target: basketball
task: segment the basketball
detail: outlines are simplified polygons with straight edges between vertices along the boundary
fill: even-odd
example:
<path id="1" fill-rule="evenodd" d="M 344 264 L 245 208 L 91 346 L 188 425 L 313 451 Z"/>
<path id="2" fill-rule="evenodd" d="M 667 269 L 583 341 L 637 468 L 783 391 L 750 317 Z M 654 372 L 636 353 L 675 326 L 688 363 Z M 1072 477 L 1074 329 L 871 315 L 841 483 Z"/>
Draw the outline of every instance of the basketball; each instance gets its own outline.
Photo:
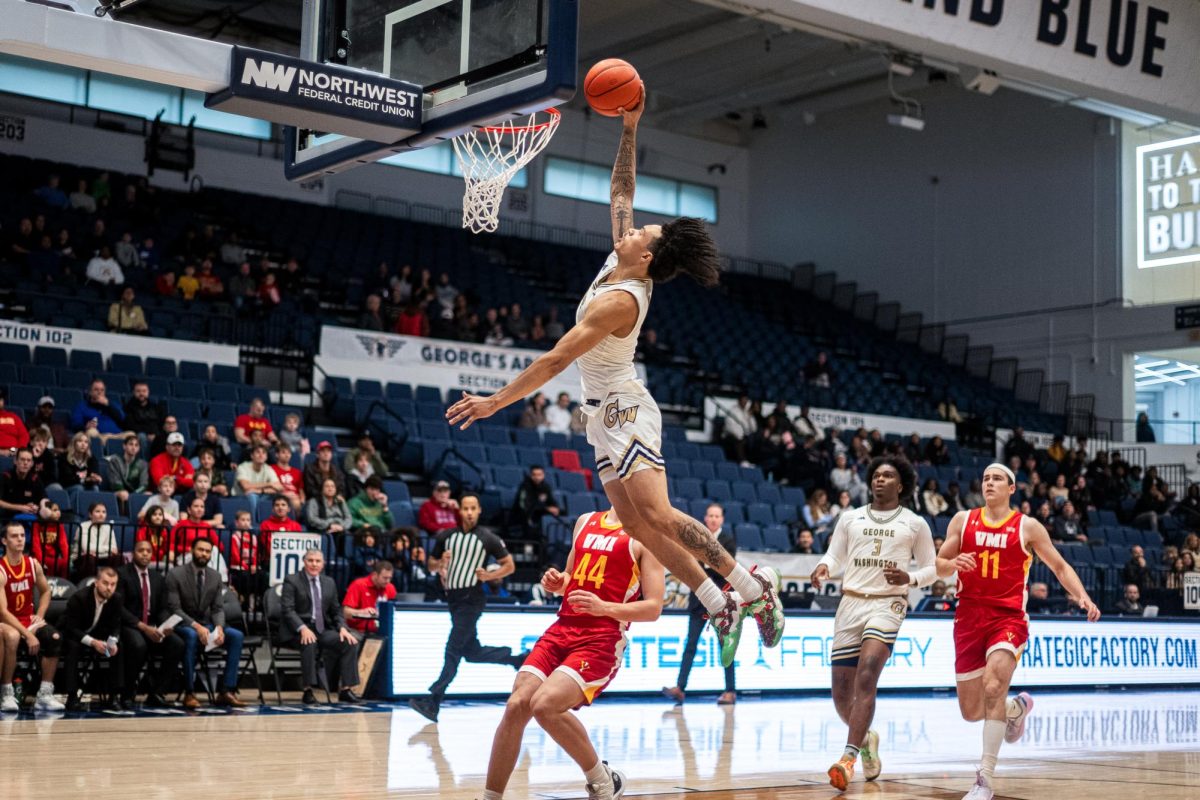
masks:
<path id="1" fill-rule="evenodd" d="M 592 109 L 605 116 L 619 116 L 619 108 L 632 108 L 640 101 L 641 81 L 636 69 L 626 61 L 614 58 L 600 60 L 588 71 L 584 83 L 584 95 Z"/>

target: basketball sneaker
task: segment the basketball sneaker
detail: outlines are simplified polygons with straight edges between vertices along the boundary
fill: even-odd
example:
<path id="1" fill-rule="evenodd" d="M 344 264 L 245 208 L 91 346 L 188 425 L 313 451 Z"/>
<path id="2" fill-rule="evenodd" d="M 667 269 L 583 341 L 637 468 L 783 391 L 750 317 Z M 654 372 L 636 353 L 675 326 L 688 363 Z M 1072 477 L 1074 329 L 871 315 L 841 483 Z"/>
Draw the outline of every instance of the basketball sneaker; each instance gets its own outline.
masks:
<path id="1" fill-rule="evenodd" d="M 604 784 L 586 784 L 587 800 L 619 800 L 623 797 L 625 789 L 625 779 L 622 773 L 609 767 L 608 762 L 603 763 L 610 780 Z"/>
<path id="2" fill-rule="evenodd" d="M 53 694 L 49 692 L 39 691 L 36 698 L 35 705 L 35 711 L 63 711 L 66 707 L 61 701 L 57 700 Z"/>
<path id="3" fill-rule="evenodd" d="M 1007 719 L 1004 741 L 1011 744 L 1017 742 L 1023 735 L 1026 721 L 1034 706 L 1033 697 L 1027 692 L 1021 692 L 1014 698 L 1014 702 L 1021 706 L 1021 713 L 1016 717 Z"/>
<path id="4" fill-rule="evenodd" d="M 863 770 L 864 780 L 873 781 L 877 779 L 881 771 L 881 762 L 878 751 L 879 743 L 879 734 L 874 730 L 869 730 L 860 747 L 860 754 Z"/>
<path id="5" fill-rule="evenodd" d="M 720 611 L 709 615 L 709 620 L 718 639 L 720 647 L 720 656 L 722 667 L 729 667 L 733 664 L 740 639 L 742 623 L 744 614 L 735 596 L 727 592 L 725 596 L 725 605 Z"/>
<path id="6" fill-rule="evenodd" d="M 853 778 L 855 766 L 855 759 L 848 755 L 843 755 L 840 759 L 831 766 L 827 772 L 829 777 L 831 786 L 840 791 L 845 791 Z"/>
<path id="7" fill-rule="evenodd" d="M 977 778 L 975 783 L 971 789 L 963 798 L 963 800 L 993 800 L 994 796 L 994 791 L 987 783 L 982 771 L 977 770 Z"/>
<path id="8" fill-rule="evenodd" d="M 783 608 L 778 595 L 780 584 L 780 574 L 772 567 L 760 567 L 756 565 L 751 571 L 751 575 L 763 585 L 763 594 L 754 601 L 743 603 L 743 614 L 752 615 L 757 623 L 761 640 L 765 648 L 771 648 L 778 645 L 783 635 L 785 623 Z"/>
<path id="9" fill-rule="evenodd" d="M 20 706 L 14 694 L 10 691 L 5 691 L 0 699 L 0 712 L 7 713 L 15 713 L 20 711 Z"/>

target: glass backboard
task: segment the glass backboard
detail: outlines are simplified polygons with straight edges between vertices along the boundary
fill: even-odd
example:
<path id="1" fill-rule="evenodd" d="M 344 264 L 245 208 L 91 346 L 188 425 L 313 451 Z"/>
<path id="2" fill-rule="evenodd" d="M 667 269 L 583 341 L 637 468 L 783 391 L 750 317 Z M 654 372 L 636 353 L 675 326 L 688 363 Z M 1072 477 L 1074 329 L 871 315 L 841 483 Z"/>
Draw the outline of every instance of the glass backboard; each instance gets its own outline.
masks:
<path id="1" fill-rule="evenodd" d="M 395 142 L 374 142 L 302 128 L 286 128 L 286 174 L 294 180 L 335 172 L 449 139 L 469 129 L 561 104 L 573 96 L 576 83 L 578 0 L 306 0 L 300 56 L 309 60 L 366 70 L 420 85 L 423 90 L 422 130 Z"/>

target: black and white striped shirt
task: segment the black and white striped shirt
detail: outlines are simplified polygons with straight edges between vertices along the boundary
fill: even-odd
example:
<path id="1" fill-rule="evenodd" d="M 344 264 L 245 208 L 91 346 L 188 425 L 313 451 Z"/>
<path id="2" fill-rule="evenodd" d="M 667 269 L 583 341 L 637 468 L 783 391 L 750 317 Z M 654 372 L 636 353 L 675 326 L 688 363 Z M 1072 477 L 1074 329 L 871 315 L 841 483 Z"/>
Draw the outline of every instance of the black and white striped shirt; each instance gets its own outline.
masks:
<path id="1" fill-rule="evenodd" d="M 450 551 L 451 559 L 446 578 L 445 587 L 447 591 L 462 590 L 474 590 L 482 594 L 478 579 L 475 574 L 476 569 L 483 567 L 489 556 L 499 561 L 509 555 L 503 540 L 493 532 L 483 527 L 477 527 L 468 533 L 459 528 L 449 529 L 438 535 L 430 557 L 440 560 L 446 551 Z"/>

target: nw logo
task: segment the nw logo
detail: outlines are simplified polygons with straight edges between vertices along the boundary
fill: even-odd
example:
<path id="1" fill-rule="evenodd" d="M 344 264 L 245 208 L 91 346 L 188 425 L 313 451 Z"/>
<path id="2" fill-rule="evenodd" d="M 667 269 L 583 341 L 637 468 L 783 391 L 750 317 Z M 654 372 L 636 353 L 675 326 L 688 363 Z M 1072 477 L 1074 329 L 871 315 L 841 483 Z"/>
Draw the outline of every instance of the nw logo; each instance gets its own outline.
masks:
<path id="1" fill-rule="evenodd" d="M 977 531 L 975 535 L 977 546 L 982 547 L 1002 549 L 1007 547 L 1007 541 L 1008 535 L 1003 533 L 990 533 L 981 531 Z"/>
<path id="2" fill-rule="evenodd" d="M 617 541 L 617 537 L 608 535 L 591 533 L 585 536 L 584 545 L 584 549 L 590 549 L 599 551 L 612 552 Z"/>
<path id="3" fill-rule="evenodd" d="M 620 427 L 627 423 L 631 423 L 636 421 L 639 406 L 632 406 L 621 410 L 616 400 L 605 408 L 603 421 L 606 427 Z"/>
<path id="4" fill-rule="evenodd" d="M 277 91 L 289 92 L 298 68 L 293 66 L 285 67 L 266 61 L 259 63 L 253 59 L 247 58 L 245 63 L 241 82 Z"/>

